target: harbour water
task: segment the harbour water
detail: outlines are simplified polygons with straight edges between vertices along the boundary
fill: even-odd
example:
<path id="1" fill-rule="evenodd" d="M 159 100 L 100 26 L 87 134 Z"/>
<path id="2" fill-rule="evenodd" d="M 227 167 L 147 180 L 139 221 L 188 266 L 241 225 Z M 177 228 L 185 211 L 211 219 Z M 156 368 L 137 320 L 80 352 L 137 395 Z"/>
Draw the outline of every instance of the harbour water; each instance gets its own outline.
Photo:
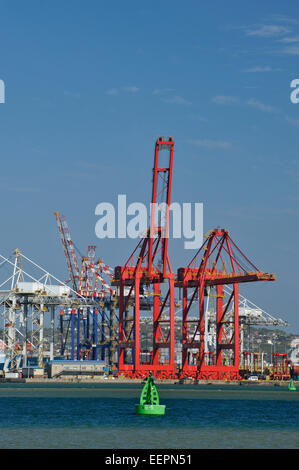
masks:
<path id="1" fill-rule="evenodd" d="M 0 388 L 0 449 L 183 449 L 299 449 L 299 391 L 291 392 L 284 386 L 245 385 L 241 386 L 219 385 L 158 385 L 160 402 L 166 405 L 166 416 L 142 416 L 134 414 L 134 406 L 138 402 L 142 386 L 138 384 L 93 384 L 73 383 L 69 384 L 1 383 Z"/>

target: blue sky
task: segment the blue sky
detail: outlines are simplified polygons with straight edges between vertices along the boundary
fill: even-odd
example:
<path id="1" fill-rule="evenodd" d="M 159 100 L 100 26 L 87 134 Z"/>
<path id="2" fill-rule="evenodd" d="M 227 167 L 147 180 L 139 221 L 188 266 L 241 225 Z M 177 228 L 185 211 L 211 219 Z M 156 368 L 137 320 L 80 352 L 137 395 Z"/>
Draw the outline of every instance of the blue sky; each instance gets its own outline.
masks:
<path id="1" fill-rule="evenodd" d="M 6 85 L 6 103 L 0 105 L 1 207 L 1 254 L 9 255 L 16 246 L 28 256 L 62 279 L 67 279 L 66 266 L 53 211 L 57 210 L 66 215 L 74 241 L 83 253 L 89 244 L 97 244 L 97 255 L 113 266 L 124 263 L 137 243 L 133 240 L 98 240 L 95 235 L 95 206 L 102 201 L 116 203 L 118 194 L 126 194 L 128 203 L 138 201 L 148 204 L 150 200 L 154 141 L 160 135 L 173 136 L 175 141 L 173 202 L 204 202 L 204 233 L 218 225 L 229 230 L 232 238 L 258 267 L 277 276 L 276 283 L 258 283 L 241 287 L 241 293 L 273 315 L 291 322 L 290 332 L 299 333 L 298 296 L 299 262 L 299 193 L 299 106 L 290 102 L 290 82 L 299 77 L 299 16 L 292 1 L 211 2 L 191 1 L 114 2 L 94 1 L 2 1 L 0 5 L 0 77 Z M 194 251 L 185 250 L 182 240 L 170 242 L 170 253 L 175 270 L 193 257 Z"/>

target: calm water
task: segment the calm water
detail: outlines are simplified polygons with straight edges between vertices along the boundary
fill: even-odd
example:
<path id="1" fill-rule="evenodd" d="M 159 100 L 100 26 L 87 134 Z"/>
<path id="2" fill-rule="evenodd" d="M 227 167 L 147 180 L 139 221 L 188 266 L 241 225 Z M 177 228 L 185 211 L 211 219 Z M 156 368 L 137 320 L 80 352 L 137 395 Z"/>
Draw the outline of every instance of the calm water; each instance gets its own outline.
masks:
<path id="1" fill-rule="evenodd" d="M 249 385 L 237 386 L 200 385 L 196 386 L 178 385 L 159 385 L 160 403 L 166 405 L 166 416 L 139 416 L 134 414 L 134 406 L 138 401 L 142 386 L 134 384 L 11 384 L 5 383 L 0 385 L 0 448 L 61 449 L 87 448 L 100 449 L 146 448 L 157 449 L 169 448 L 224 449 L 244 448 L 248 449 L 269 448 L 274 449 L 299 448 L 299 386 L 296 392 L 289 392 L 286 387 L 277 387 Z"/>

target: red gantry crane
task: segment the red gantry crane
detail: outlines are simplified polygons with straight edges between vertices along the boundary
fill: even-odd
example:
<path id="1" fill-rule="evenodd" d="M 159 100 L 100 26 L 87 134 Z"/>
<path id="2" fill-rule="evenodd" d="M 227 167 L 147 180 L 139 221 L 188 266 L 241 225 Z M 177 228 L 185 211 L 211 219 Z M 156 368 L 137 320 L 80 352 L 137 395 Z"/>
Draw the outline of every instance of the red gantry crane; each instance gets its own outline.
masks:
<path id="1" fill-rule="evenodd" d="M 142 238 L 124 266 L 116 266 L 112 285 L 119 286 L 119 373 L 129 377 L 145 377 L 150 370 L 157 377 L 174 378 L 174 348 L 175 344 L 174 325 L 174 275 L 171 268 L 168 252 L 169 209 L 171 198 L 172 177 L 174 142 L 171 136 L 167 139 L 159 136 L 155 145 L 150 225 L 144 238 Z M 143 309 L 148 309 L 148 304 L 143 299 L 144 287 L 153 289 L 153 344 L 150 356 L 145 358 L 140 343 L 140 314 Z M 160 152 L 166 150 L 170 156 L 166 165 L 162 166 Z M 166 293 L 162 296 L 162 289 L 166 288 Z M 163 356 L 163 351 L 169 354 Z"/>
<path id="2" fill-rule="evenodd" d="M 238 312 L 239 300 L 239 283 L 245 283 L 259 281 L 274 281 L 276 276 L 261 271 L 251 263 L 233 241 L 226 230 L 218 228 L 211 231 L 203 244 L 187 267 L 178 269 L 175 286 L 183 289 L 183 313 L 182 366 L 181 377 L 193 377 L 199 379 L 217 380 L 222 379 L 235 380 L 239 379 L 239 316 Z M 209 352 L 205 350 L 205 297 L 212 286 L 216 291 L 216 349 L 212 365 Z M 191 307 L 197 298 L 199 302 L 199 312 L 195 319 L 189 317 Z M 227 284 L 233 284 L 233 289 L 225 305 L 223 286 Z M 196 359 L 195 364 L 191 362 L 194 355 Z M 193 289 L 192 294 L 188 296 L 189 289 Z M 233 310 L 233 318 L 228 312 Z"/>
<path id="3" fill-rule="evenodd" d="M 65 215 L 60 215 L 57 211 L 53 213 L 55 215 L 62 243 L 69 273 L 73 288 L 80 296 L 90 298 L 102 298 L 108 295 L 114 295 L 114 292 L 102 276 L 108 276 L 110 281 L 112 274 L 112 270 L 100 258 L 96 263 L 95 259 L 96 245 L 88 245 L 88 254 L 86 257 L 82 256 L 82 261 L 80 271 L 79 270 L 77 258 Z"/>

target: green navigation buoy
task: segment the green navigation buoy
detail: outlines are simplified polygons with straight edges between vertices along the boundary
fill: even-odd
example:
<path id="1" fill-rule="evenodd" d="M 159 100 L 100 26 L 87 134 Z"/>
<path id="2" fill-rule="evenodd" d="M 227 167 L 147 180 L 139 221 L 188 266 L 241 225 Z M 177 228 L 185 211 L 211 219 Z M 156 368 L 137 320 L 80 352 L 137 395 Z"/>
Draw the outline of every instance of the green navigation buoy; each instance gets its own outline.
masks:
<path id="1" fill-rule="evenodd" d="M 151 373 L 149 373 L 147 380 L 142 390 L 140 398 L 140 403 L 135 406 L 135 413 L 143 415 L 164 415 L 166 406 L 159 404 L 159 395 L 156 387 Z"/>
<path id="2" fill-rule="evenodd" d="M 293 380 L 292 378 L 288 386 L 288 390 L 292 391 L 296 391 L 296 388 Z"/>

